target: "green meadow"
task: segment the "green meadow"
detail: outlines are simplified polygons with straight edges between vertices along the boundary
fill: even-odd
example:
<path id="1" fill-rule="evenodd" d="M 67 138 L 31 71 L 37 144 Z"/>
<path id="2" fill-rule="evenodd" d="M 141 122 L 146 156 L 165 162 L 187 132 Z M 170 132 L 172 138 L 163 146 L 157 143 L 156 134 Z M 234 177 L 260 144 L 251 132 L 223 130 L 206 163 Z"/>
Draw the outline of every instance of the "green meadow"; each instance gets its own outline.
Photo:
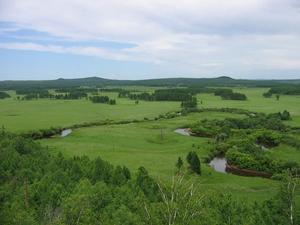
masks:
<path id="1" fill-rule="evenodd" d="M 278 102 L 274 96 L 270 98 L 265 98 L 261 95 L 265 92 L 267 92 L 268 88 L 233 88 L 234 91 L 238 92 L 243 93 L 247 96 L 247 100 L 245 101 L 225 100 L 221 100 L 219 96 L 215 96 L 212 94 L 198 94 L 198 100 L 202 100 L 203 103 L 202 106 L 207 108 L 212 107 L 220 108 L 224 107 L 245 109 L 256 112 L 271 113 L 275 113 L 280 111 L 287 110 L 292 114 L 292 120 L 286 123 L 292 126 L 300 126 L 300 96 L 298 95 L 293 96 L 287 95 L 281 95 Z"/>
<path id="2" fill-rule="evenodd" d="M 27 101 L 19 101 L 12 98 L 10 99 L 0 100 L 0 125 L 4 125 L 7 130 L 14 131 L 22 131 L 39 129 L 60 126 L 62 127 L 85 122 L 99 121 L 108 119 L 115 120 L 138 119 L 143 119 L 144 117 L 153 118 L 157 115 L 180 109 L 180 103 L 176 102 L 145 102 L 141 101 L 136 105 L 134 101 L 124 98 L 118 98 L 117 103 L 116 105 L 99 104 L 94 104 L 85 99 L 79 100 L 56 100 L 42 99 Z M 117 93 L 103 93 L 104 95 L 108 95 L 117 99 Z"/>
<path id="3" fill-rule="evenodd" d="M 119 125 L 107 125 L 76 129 L 68 136 L 63 138 L 58 136 L 38 141 L 43 145 L 48 148 L 51 153 L 55 154 L 59 152 L 68 157 L 86 155 L 92 158 L 100 157 L 115 165 L 125 165 L 134 172 L 142 165 L 155 177 L 168 182 L 174 174 L 176 160 L 180 157 L 185 158 L 188 151 L 195 150 L 201 158 L 205 157 L 213 146 L 212 139 L 184 136 L 174 132 L 175 128 L 184 128 L 197 121 L 204 119 L 222 119 L 230 117 L 236 118 L 245 116 L 239 114 L 215 112 L 203 112 L 201 113 L 193 113 L 171 119 L 166 119 Z M 99 121 L 108 119 L 115 120 L 154 118 L 161 114 L 180 110 L 180 102 L 155 102 L 140 101 L 138 105 L 133 101 L 126 98 L 118 98 L 116 93 L 110 93 L 104 92 L 103 95 L 109 95 L 117 100 L 117 105 L 94 104 L 85 99 L 79 100 L 44 100 L 18 101 L 12 92 L 13 98 L 0 101 L 0 124 L 10 131 L 17 132 L 60 126 L 66 126 L 86 122 Z M 272 113 L 287 110 L 291 113 L 292 120 L 285 123 L 292 126 L 300 126 L 300 96 L 280 96 L 279 102 L 274 98 L 265 98 L 261 95 L 269 89 L 263 88 L 234 88 L 235 91 L 246 94 L 248 99 L 245 101 L 223 100 L 219 97 L 212 94 L 197 94 L 198 107 L 209 108 L 236 108 L 245 109 L 256 112 Z M 273 180 L 254 177 L 244 177 L 216 172 L 206 164 L 202 163 L 203 174 L 199 177 L 192 176 L 196 184 L 205 191 L 215 190 L 227 192 L 248 200 L 264 200 L 275 194 L 279 187 L 279 183 Z M 280 145 L 270 152 L 271 157 L 287 160 L 295 158 L 300 163 L 300 152 L 291 147 Z M 131 90 L 152 92 L 155 88 L 126 87 Z"/>
<path id="4" fill-rule="evenodd" d="M 166 120 L 118 125 L 100 126 L 75 130 L 72 134 L 64 138 L 56 137 L 42 140 L 41 143 L 48 148 L 50 152 L 55 153 L 61 152 L 65 155 L 71 157 L 75 155 L 87 155 L 93 158 L 98 156 L 116 165 L 124 165 L 135 172 L 139 166 L 144 166 L 148 170 L 150 174 L 157 178 L 168 182 L 175 173 L 175 164 L 178 157 L 182 157 L 184 159 L 189 151 L 194 150 L 202 157 L 206 156 L 212 146 L 210 138 L 202 138 L 182 135 L 174 132 L 177 127 L 186 127 L 191 123 L 203 119 L 219 119 L 231 117 L 243 117 L 240 115 L 225 113 L 206 113 L 196 113 L 181 117 Z M 278 187 L 277 182 L 268 179 L 243 177 L 216 172 L 210 167 L 203 163 L 202 166 L 203 174 L 199 177 L 192 177 L 197 185 L 205 191 L 222 190 L 250 200 L 264 200 L 269 196 L 269 192 L 275 193 Z"/>

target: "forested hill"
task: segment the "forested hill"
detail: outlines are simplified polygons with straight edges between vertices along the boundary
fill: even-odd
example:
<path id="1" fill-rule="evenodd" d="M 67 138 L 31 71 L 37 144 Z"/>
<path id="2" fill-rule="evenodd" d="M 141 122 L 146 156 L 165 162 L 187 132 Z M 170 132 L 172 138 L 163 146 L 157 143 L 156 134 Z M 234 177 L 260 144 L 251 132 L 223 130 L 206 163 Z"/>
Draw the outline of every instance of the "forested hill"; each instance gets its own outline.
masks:
<path id="1" fill-rule="evenodd" d="M 253 80 L 233 79 L 229 77 L 221 76 L 223 77 L 211 78 L 166 78 L 158 79 L 136 80 L 116 80 L 108 79 L 97 77 L 93 77 L 73 79 L 66 79 L 46 80 L 34 81 L 30 80 L 18 81 L 0 81 L 0 89 L 3 90 L 25 88 L 56 88 L 67 87 L 90 86 L 106 86 L 111 85 L 115 86 L 130 85 L 153 86 L 237 86 L 260 87 L 271 87 L 276 86 L 282 84 L 300 84 L 300 79 L 292 80 Z"/>

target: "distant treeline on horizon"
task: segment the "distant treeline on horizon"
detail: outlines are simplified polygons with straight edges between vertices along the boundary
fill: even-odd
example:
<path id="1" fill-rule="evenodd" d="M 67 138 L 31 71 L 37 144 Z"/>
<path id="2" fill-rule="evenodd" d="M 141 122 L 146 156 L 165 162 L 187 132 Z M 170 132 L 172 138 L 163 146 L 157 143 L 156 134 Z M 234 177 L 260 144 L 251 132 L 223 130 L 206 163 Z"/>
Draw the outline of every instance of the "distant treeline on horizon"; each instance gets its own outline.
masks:
<path id="1" fill-rule="evenodd" d="M 36 81 L 31 80 L 17 81 L 0 81 L 0 90 L 14 90 L 28 88 L 39 88 L 43 89 L 52 88 L 83 87 L 87 86 L 92 87 L 118 86 L 128 86 L 132 85 L 139 86 L 157 86 L 180 87 L 236 87 L 240 86 L 249 87 L 272 87 L 286 85 L 300 85 L 300 79 L 290 80 L 253 80 L 233 79 L 229 77 L 223 77 L 213 78 L 165 78 L 159 79 L 137 80 L 118 80 L 106 79 L 97 77 L 93 77 L 73 79 L 63 79 Z"/>

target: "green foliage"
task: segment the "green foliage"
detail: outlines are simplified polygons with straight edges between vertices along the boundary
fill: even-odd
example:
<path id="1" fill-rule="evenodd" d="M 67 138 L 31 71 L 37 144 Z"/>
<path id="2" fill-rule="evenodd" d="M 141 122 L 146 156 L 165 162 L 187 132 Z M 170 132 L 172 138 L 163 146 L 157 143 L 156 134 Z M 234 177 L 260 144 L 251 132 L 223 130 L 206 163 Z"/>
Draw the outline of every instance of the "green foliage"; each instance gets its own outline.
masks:
<path id="1" fill-rule="evenodd" d="M 196 152 L 194 151 L 190 151 L 187 156 L 186 158 L 189 165 L 189 169 L 193 172 L 197 174 L 201 175 L 201 167 L 199 158 Z"/>
<path id="2" fill-rule="evenodd" d="M 299 84 L 295 85 L 296 84 L 292 84 L 288 85 L 282 85 L 274 87 L 271 87 L 271 89 L 269 91 L 270 94 L 277 94 L 294 95 L 300 95 L 300 86 Z"/>
<path id="3" fill-rule="evenodd" d="M 234 92 L 230 89 L 216 89 L 214 93 L 217 96 L 221 96 L 222 99 L 227 100 L 247 100 L 247 98 L 245 94 L 240 93 L 236 93 Z"/>
<path id="4" fill-rule="evenodd" d="M 175 165 L 178 171 L 179 171 L 182 169 L 183 163 L 183 159 L 182 161 L 181 157 L 178 157 L 178 159 Z"/>
<path id="5" fill-rule="evenodd" d="M 263 97 L 268 98 L 272 97 L 272 93 L 268 91 L 268 92 L 263 93 Z"/>
<path id="6" fill-rule="evenodd" d="M 197 99 L 196 97 L 192 97 L 191 99 L 184 101 L 181 103 L 181 107 L 184 109 L 196 109 L 197 107 Z"/>
<path id="7" fill-rule="evenodd" d="M 10 98 L 11 97 L 8 93 L 4 92 L 0 92 L 0 99 Z"/>
<path id="8" fill-rule="evenodd" d="M 137 185 L 149 199 L 153 201 L 158 199 L 158 187 L 156 182 L 149 176 L 148 172 L 144 167 L 140 167 L 138 170 L 137 178 L 136 179 L 136 183 Z"/>

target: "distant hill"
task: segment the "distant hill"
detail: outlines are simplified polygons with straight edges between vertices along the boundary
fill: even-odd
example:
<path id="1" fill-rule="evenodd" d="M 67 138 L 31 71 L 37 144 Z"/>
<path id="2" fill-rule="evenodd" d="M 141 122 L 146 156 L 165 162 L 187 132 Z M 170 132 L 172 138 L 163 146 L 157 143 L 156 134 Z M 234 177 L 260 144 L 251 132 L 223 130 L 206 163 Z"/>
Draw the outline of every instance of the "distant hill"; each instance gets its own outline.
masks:
<path id="1" fill-rule="evenodd" d="M 73 79 L 65 79 L 61 78 L 54 80 L 32 81 L 33 80 L 15 81 L 0 81 L 0 90 L 18 89 L 25 88 L 57 88 L 68 87 L 91 86 L 95 86 L 99 87 L 112 86 L 135 85 L 142 86 L 197 86 L 203 87 L 204 86 L 216 86 L 220 87 L 231 86 L 263 87 L 271 87 L 276 86 L 282 84 L 300 84 L 300 79 L 290 80 L 255 80 L 235 79 L 224 76 L 214 78 L 165 78 L 157 79 L 135 80 L 116 80 L 108 79 L 97 77 L 93 77 Z"/>

